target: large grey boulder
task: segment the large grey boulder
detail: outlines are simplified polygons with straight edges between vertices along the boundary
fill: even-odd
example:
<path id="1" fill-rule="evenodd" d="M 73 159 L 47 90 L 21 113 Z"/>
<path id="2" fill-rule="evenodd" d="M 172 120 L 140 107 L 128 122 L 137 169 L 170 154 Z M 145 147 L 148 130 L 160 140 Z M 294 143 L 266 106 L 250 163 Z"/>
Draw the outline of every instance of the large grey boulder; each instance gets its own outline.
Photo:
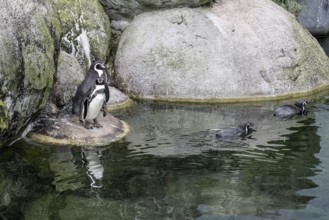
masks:
<path id="1" fill-rule="evenodd" d="M 324 35 L 328 34 L 329 30 L 329 1 L 327 0 L 297 0 L 297 1 L 301 6 L 302 10 L 298 18 L 298 19 L 302 25 L 306 28 L 314 35 Z"/>
<path id="2" fill-rule="evenodd" d="M 216 4 L 210 10 L 182 8 L 142 14 L 136 17 L 123 33 L 120 40 L 115 62 L 116 72 L 116 80 L 120 88 L 124 90 L 131 96 L 154 99 L 198 101 L 211 101 L 265 99 L 300 94 L 318 89 L 329 84 L 329 60 L 316 40 L 297 22 L 293 16 L 271 1 L 267 0 L 252 0 L 248 1 L 230 0 L 223 0 L 220 4 Z"/>
<path id="3" fill-rule="evenodd" d="M 56 106 L 61 107 L 66 105 L 72 101 L 72 98 L 75 94 L 78 85 L 83 81 L 84 77 L 84 72 L 78 62 L 72 54 L 69 54 L 61 50 L 58 64 L 58 68 L 55 86 L 52 92 L 52 101 Z"/>
<path id="4" fill-rule="evenodd" d="M 32 0 L 28 1 L 20 0 L 14 1 L 4 0 L 0 0 L 0 83 L 0 142 L 13 136 L 19 132 L 27 123 L 34 114 L 44 107 L 53 86 L 57 66 L 61 29 L 61 25 L 54 7 L 52 1 L 42 1 Z"/>

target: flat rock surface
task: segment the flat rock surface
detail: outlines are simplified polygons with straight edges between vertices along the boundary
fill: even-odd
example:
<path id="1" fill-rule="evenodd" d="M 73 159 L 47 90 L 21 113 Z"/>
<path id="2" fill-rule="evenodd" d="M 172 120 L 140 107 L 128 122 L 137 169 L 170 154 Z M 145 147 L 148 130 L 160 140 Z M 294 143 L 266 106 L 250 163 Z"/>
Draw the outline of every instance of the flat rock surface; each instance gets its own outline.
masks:
<path id="1" fill-rule="evenodd" d="M 102 128 L 98 128 L 88 129 L 84 128 L 82 124 L 77 116 L 71 116 L 56 118 L 43 118 L 37 121 L 32 131 L 28 133 L 27 137 L 34 141 L 45 143 L 54 144 L 70 145 L 89 146 L 99 146 L 106 145 L 110 143 L 118 140 L 125 136 L 129 130 L 128 125 L 124 122 L 109 114 L 105 117 L 99 115 L 98 118 L 99 123 L 102 125 Z"/>

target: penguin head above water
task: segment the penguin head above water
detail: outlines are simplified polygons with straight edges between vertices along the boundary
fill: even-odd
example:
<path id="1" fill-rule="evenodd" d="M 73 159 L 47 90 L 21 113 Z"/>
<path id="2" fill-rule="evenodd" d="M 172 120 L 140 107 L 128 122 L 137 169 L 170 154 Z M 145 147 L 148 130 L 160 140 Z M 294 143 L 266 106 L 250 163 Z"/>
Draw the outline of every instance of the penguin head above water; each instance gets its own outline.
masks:
<path id="1" fill-rule="evenodd" d="M 302 109 L 302 112 L 306 111 L 305 110 L 305 106 L 309 104 L 311 102 L 307 101 L 297 101 L 294 105 L 299 108 Z"/>
<path id="2" fill-rule="evenodd" d="M 252 131 L 253 131 L 255 130 L 250 127 L 254 126 L 254 124 L 250 122 L 249 122 L 239 125 L 239 129 L 246 135 L 250 133 Z"/>

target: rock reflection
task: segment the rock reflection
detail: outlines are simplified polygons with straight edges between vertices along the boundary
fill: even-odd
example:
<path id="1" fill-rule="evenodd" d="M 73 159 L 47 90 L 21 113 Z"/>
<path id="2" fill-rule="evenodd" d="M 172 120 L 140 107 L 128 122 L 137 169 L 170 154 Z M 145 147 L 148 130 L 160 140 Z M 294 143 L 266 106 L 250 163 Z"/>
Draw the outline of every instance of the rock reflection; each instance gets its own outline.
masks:
<path id="1" fill-rule="evenodd" d="M 81 163 L 79 163 L 79 159 L 77 159 L 75 154 L 74 149 L 67 146 L 58 146 L 50 151 L 49 167 L 51 171 L 54 175 L 54 178 L 52 183 L 56 188 L 56 192 L 64 192 L 68 190 L 76 190 L 84 187 L 86 185 L 84 184 L 85 180 L 81 173 Z"/>
<path id="2" fill-rule="evenodd" d="M 208 151 L 198 155 L 162 157 L 136 153 L 130 149 L 131 142 L 121 142 L 102 152 L 103 166 L 112 168 L 104 170 L 103 187 L 99 192 L 102 200 L 81 196 L 81 192 L 75 192 L 65 197 L 66 208 L 62 208 L 59 212 L 62 219 L 68 219 L 91 218 L 96 215 L 101 219 L 189 219 L 238 216 L 253 216 L 249 219 L 256 219 L 255 215 L 262 219 L 274 218 L 280 220 L 280 215 L 275 211 L 280 209 L 291 210 L 303 209 L 313 198 L 312 196 L 299 195 L 299 191 L 316 187 L 315 183 L 309 178 L 316 174 L 314 168 L 320 161 L 314 156 L 319 150 L 319 136 L 316 135 L 317 127 L 313 125 L 314 120 L 310 119 L 290 129 L 291 133 L 285 137 L 284 141 L 280 140 L 269 143 L 276 150 L 267 150 L 259 151 L 254 147 L 254 157 L 249 156 L 247 151 Z M 197 135 L 193 136 L 198 139 Z"/>

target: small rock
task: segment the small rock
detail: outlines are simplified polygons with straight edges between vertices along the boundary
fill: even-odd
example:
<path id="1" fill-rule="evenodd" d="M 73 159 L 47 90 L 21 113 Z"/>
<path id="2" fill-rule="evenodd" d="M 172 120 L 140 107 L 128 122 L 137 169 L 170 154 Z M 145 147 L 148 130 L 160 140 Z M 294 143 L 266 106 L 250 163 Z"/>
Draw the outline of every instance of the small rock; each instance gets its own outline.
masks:
<path id="1" fill-rule="evenodd" d="M 83 127 L 82 123 L 80 123 L 78 117 L 74 116 L 66 117 L 59 119 L 51 118 L 47 118 L 41 119 L 35 123 L 38 125 L 29 133 L 28 133 L 27 137 L 34 141 L 51 144 L 69 145 L 88 146 L 100 146 L 107 145 L 118 140 L 122 138 L 127 134 L 129 130 L 129 126 L 124 122 L 109 114 L 105 117 L 99 116 L 98 120 L 102 126 L 102 128 L 87 129 Z"/>

